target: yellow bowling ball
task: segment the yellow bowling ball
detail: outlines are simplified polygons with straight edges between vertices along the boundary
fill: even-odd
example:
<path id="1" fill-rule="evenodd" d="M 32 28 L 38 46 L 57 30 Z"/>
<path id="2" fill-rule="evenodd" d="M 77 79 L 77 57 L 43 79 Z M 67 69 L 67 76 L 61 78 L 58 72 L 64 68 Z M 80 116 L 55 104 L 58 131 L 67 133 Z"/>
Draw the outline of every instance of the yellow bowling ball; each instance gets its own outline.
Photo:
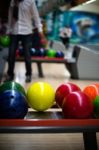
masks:
<path id="1" fill-rule="evenodd" d="M 28 102 L 31 108 L 32 108 L 38 111 L 44 111 L 51 107 L 53 104 L 55 100 L 55 92 L 53 88 L 49 83 L 43 82 L 36 82 L 32 84 L 31 84 L 29 88 L 27 90 L 27 96 Z"/>

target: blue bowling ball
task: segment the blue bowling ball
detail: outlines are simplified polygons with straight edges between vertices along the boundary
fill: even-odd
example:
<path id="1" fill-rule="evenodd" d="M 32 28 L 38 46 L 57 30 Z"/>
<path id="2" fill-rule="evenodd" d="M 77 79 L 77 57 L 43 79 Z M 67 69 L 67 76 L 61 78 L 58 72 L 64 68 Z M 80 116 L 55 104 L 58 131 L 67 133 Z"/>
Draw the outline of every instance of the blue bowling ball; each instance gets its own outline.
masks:
<path id="1" fill-rule="evenodd" d="M 38 51 L 38 56 L 43 57 L 46 55 L 45 50 L 44 48 L 40 48 Z"/>
<path id="2" fill-rule="evenodd" d="M 7 90 L 5 91 L 0 93 L 0 119 L 23 119 L 27 113 L 28 109 L 28 104 L 25 96 L 19 92 L 15 90 Z"/>
<path id="3" fill-rule="evenodd" d="M 31 48 L 30 51 L 30 55 L 33 56 L 37 56 L 38 54 L 37 50 L 35 48 Z"/>
<path id="4" fill-rule="evenodd" d="M 64 58 L 64 53 L 61 51 L 57 51 L 56 53 L 56 57 L 59 58 Z"/>

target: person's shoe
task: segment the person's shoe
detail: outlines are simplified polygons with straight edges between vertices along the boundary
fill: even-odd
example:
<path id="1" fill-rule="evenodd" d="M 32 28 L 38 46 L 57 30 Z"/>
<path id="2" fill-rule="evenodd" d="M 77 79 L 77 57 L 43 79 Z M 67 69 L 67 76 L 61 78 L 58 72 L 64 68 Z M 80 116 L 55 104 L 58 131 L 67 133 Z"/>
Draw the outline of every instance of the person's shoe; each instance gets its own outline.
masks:
<path id="1" fill-rule="evenodd" d="M 28 82 L 26 83 L 31 82 L 31 76 L 29 74 L 27 77 L 26 75 L 26 80 L 24 81 Z"/>
<path id="2" fill-rule="evenodd" d="M 7 75 L 5 80 L 3 81 L 5 82 L 9 81 L 13 81 L 14 79 L 14 77 L 12 76 Z"/>

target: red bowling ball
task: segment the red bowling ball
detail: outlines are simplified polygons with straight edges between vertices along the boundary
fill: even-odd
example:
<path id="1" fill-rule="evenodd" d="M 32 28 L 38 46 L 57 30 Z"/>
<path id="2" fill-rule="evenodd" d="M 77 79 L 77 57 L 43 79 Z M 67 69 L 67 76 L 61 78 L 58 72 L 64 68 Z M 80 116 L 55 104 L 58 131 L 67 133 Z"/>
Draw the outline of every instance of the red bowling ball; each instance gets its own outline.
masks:
<path id="1" fill-rule="evenodd" d="M 71 83 L 65 83 L 67 84 L 62 84 L 56 89 L 55 96 L 56 103 L 57 103 L 59 107 L 62 107 L 64 99 L 65 96 L 65 99 L 68 95 L 69 94 L 74 91 L 81 91 L 80 87 L 78 85 Z"/>
<path id="2" fill-rule="evenodd" d="M 18 48 L 16 51 L 16 58 L 20 57 L 20 53 Z"/>
<path id="3" fill-rule="evenodd" d="M 92 102 L 91 102 L 89 97 L 84 93 L 81 91 L 77 91 L 75 92 L 71 92 L 66 98 L 65 96 L 66 101 L 64 101 L 64 104 L 62 109 L 64 117 L 67 118 L 75 118 L 77 119 L 90 118 L 93 116 L 93 106 Z"/>

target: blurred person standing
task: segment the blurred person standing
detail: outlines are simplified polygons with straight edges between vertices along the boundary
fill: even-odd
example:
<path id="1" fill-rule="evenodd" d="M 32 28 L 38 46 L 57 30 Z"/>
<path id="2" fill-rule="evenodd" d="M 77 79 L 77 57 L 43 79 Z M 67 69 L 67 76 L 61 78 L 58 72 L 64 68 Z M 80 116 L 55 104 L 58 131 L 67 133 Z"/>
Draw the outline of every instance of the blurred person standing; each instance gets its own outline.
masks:
<path id="1" fill-rule="evenodd" d="M 26 82 L 30 82 L 31 80 L 32 74 L 31 61 L 30 48 L 32 47 L 32 43 L 33 25 L 33 21 L 39 33 L 40 37 L 46 41 L 45 37 L 43 33 L 42 26 L 40 18 L 35 2 L 35 0 L 11 0 L 10 7 L 9 6 L 8 22 L 8 26 L 7 35 L 8 33 L 11 39 L 11 40 L 9 48 L 8 57 L 8 65 L 7 76 L 5 81 L 10 81 L 14 79 L 14 69 L 15 65 L 16 49 L 17 51 L 19 40 L 20 42 L 21 40 L 24 51 L 25 64 L 26 70 Z"/>
<path id="2" fill-rule="evenodd" d="M 70 45 L 70 39 L 72 35 L 72 29 L 68 26 L 67 25 L 62 28 L 60 30 L 59 36 L 66 49 L 68 49 Z"/>

